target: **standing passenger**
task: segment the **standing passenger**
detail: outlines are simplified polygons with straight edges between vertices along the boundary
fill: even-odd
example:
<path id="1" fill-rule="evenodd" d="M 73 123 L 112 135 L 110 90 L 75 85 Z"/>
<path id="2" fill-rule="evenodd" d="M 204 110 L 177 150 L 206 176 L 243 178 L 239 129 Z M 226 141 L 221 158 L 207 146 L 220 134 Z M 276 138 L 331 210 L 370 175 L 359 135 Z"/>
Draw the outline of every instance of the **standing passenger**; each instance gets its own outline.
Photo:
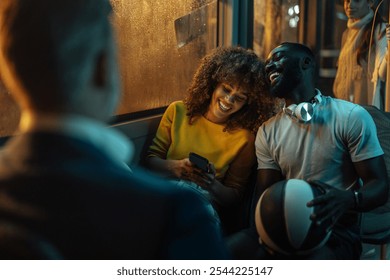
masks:
<path id="1" fill-rule="evenodd" d="M 273 103 L 266 94 L 266 86 L 264 80 L 264 64 L 254 52 L 240 47 L 219 47 L 203 58 L 194 76 L 185 100 L 173 102 L 167 109 L 162 119 L 148 154 L 148 164 L 150 168 L 178 181 L 180 185 L 192 186 L 207 197 L 213 205 L 217 212 L 238 202 L 242 196 L 247 185 L 253 167 L 256 161 L 254 146 L 255 133 L 261 123 L 272 115 Z M 190 151 L 196 153 L 208 159 L 210 166 L 209 171 L 203 171 L 192 164 L 189 158 Z"/>
<path id="2" fill-rule="evenodd" d="M 379 14 L 374 15 L 372 0 L 344 0 L 344 9 L 348 19 L 347 28 L 344 32 L 342 37 L 341 50 L 338 60 L 338 67 L 336 76 L 333 87 L 334 95 L 338 98 L 342 99 L 363 105 L 374 105 L 383 110 L 386 84 L 387 53 L 386 25 Z"/>
<path id="3" fill-rule="evenodd" d="M 140 171 L 133 175 L 122 164 L 131 153 L 131 145 L 123 135 L 107 127 L 106 122 L 114 113 L 118 102 L 120 84 L 116 56 L 116 48 L 110 21 L 111 7 L 108 0 L 69 0 L 63 1 L 41 0 L 0 0 L 0 70 L 2 77 L 21 108 L 22 114 L 18 132 L 0 152 L 0 215 L 2 223 L 8 223 L 11 227 L 30 231 L 52 244 L 64 259 L 220 259 L 226 256 L 219 228 L 215 228 L 205 206 L 199 196 L 187 191 L 176 188 L 165 181 L 145 175 Z M 11 256 L 27 257 L 21 252 L 9 252 Z M 0 248 L 2 259 L 7 257 Z"/>

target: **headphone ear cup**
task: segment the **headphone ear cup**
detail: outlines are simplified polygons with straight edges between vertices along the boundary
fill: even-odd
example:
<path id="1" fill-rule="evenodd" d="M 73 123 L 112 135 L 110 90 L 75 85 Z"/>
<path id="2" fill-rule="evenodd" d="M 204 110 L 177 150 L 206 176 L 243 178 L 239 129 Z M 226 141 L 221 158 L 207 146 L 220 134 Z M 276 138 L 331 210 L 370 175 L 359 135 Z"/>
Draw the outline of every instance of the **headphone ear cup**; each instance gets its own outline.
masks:
<path id="1" fill-rule="evenodd" d="M 296 117 L 300 120 L 304 122 L 307 122 L 311 120 L 313 116 L 314 108 L 313 104 L 312 104 L 308 102 L 304 102 L 299 104 L 295 107 L 294 113 Z"/>

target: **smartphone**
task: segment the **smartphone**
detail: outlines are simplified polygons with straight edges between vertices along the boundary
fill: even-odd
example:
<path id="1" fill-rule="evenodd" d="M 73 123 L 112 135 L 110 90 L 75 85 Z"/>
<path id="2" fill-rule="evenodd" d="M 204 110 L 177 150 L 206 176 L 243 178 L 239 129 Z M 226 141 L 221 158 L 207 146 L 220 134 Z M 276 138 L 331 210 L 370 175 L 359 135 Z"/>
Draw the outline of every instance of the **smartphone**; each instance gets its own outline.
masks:
<path id="1" fill-rule="evenodd" d="M 189 158 L 190 162 L 194 164 L 197 167 L 206 172 L 209 172 L 209 163 L 208 159 L 201 156 L 195 153 L 191 152 L 190 151 Z"/>

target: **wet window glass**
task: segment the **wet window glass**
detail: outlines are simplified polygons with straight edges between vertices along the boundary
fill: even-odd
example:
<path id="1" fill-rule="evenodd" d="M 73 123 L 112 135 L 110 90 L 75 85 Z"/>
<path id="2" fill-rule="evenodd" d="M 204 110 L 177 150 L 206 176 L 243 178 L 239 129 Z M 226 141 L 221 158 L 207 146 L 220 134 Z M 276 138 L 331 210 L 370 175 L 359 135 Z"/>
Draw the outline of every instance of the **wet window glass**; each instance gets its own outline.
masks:
<path id="1" fill-rule="evenodd" d="M 119 58 L 121 70 L 122 90 L 122 96 L 117 115 L 125 117 L 129 114 L 164 107 L 173 101 L 183 99 L 200 58 L 217 45 L 217 13 L 218 1 L 196 0 L 165 0 L 161 1 L 151 0 L 111 0 L 114 12 L 112 18 L 115 28 L 119 45 Z M 19 111 L 9 93 L 0 81 L 0 137 L 13 134 L 17 126 L 19 118 Z"/>

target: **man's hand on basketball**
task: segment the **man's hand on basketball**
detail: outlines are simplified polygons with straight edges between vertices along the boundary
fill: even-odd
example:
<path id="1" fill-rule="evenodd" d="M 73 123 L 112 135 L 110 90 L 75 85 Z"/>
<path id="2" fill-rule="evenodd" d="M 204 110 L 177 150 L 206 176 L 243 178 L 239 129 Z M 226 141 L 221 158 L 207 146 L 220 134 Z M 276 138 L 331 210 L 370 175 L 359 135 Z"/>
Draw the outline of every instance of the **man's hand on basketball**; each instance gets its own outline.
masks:
<path id="1" fill-rule="evenodd" d="M 329 227 L 333 227 L 333 226 L 337 221 L 351 206 L 351 201 L 353 204 L 353 200 L 351 200 L 351 192 L 346 191 L 337 189 L 318 181 L 310 182 L 309 183 L 321 189 L 323 194 L 315 198 L 307 203 L 307 206 L 310 207 L 319 206 L 317 210 L 311 215 L 310 219 L 316 222 L 317 226 L 325 223 L 329 224 Z"/>

